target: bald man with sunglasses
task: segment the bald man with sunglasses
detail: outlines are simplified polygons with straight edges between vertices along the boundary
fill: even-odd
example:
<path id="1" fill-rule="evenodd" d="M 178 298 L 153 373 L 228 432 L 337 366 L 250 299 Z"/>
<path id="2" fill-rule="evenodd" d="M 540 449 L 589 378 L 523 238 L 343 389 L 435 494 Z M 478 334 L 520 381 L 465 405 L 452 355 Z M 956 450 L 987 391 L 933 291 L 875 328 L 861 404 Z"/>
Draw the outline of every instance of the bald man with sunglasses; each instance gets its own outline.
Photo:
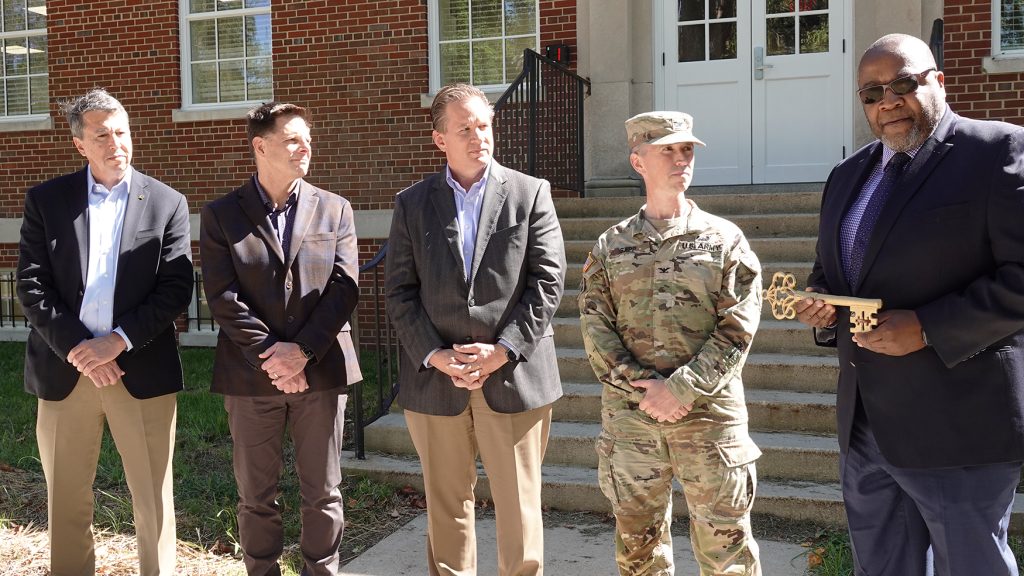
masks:
<path id="1" fill-rule="evenodd" d="M 884 300 L 876 329 L 851 337 L 848 315 L 817 299 L 804 299 L 797 307 L 800 320 L 813 327 L 819 344 L 838 346 L 840 365 L 837 402 L 841 478 L 858 576 L 1017 575 L 1016 563 L 1007 543 L 1007 530 L 1024 452 L 1024 129 L 1001 122 L 971 120 L 957 115 L 945 104 L 944 78 L 924 41 L 896 33 L 879 39 L 863 54 L 858 70 L 858 96 L 873 134 L 878 138 L 835 167 L 824 190 L 816 262 L 807 283 L 814 291 Z"/>

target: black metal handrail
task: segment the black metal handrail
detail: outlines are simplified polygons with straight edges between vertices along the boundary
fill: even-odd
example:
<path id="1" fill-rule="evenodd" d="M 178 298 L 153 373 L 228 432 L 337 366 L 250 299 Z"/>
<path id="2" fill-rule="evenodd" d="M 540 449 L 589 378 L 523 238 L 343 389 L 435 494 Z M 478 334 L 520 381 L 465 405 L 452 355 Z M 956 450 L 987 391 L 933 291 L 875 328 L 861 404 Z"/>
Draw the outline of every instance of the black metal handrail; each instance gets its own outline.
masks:
<path id="1" fill-rule="evenodd" d="M 943 19 L 935 19 L 932 26 L 929 45 L 936 63 L 938 71 L 944 71 L 944 23 Z"/>
<path id="2" fill-rule="evenodd" d="M 584 190 L 584 98 L 590 94 L 590 82 L 566 67 L 527 48 L 523 53 L 523 69 L 494 105 L 495 158 L 503 165 L 548 181 L 555 187 L 576 191 L 582 195 Z"/>

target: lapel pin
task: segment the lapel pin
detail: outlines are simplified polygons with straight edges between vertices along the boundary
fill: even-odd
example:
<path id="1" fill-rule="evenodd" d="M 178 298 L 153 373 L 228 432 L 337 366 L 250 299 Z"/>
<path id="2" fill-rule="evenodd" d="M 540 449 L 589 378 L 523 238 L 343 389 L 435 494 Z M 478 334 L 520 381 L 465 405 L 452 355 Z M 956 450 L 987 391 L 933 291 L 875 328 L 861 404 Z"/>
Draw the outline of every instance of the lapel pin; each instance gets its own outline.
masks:
<path id="1" fill-rule="evenodd" d="M 143 200 L 144 198 L 145 197 L 141 194 L 140 194 L 136 197 L 140 200 Z"/>

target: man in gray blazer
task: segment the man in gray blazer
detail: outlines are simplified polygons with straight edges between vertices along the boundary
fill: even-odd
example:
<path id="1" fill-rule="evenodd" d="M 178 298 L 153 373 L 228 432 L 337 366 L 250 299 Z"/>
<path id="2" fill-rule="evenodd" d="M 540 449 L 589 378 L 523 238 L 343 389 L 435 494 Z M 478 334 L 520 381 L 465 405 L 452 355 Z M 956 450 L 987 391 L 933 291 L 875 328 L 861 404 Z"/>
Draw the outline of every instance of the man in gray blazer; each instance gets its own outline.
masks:
<path id="1" fill-rule="evenodd" d="M 340 546 L 344 525 L 341 488 L 340 455 L 347 384 L 360 378 L 347 322 L 357 303 L 357 251 L 352 208 L 345 199 L 305 183 L 312 150 L 307 110 L 296 105 L 272 102 L 255 107 L 249 114 L 248 135 L 258 172 L 245 185 L 203 207 L 200 248 L 205 289 L 212 315 L 220 327 L 214 365 L 212 391 L 224 395 L 234 447 L 234 469 L 239 493 L 238 522 L 246 569 L 250 575 L 272 576 L 281 574 L 277 561 L 283 550 L 283 534 L 277 496 L 282 459 L 282 439 L 286 430 L 291 434 L 302 495 L 301 551 L 304 561 L 303 574 L 313 576 L 338 575 Z"/>
<path id="2" fill-rule="evenodd" d="M 541 512 L 541 468 L 550 427 L 552 403 L 562 394 L 550 321 L 562 296 L 565 271 L 563 242 L 548 183 L 505 168 L 493 160 L 492 110 L 482 91 L 460 83 L 440 90 L 432 103 L 433 143 L 446 154 L 446 169 L 397 194 L 387 253 L 386 282 L 388 311 L 405 352 L 400 358 L 398 402 L 404 407 L 409 430 L 421 460 L 428 508 L 427 554 L 430 574 L 475 574 L 474 490 L 478 449 L 489 479 L 497 518 L 498 572 L 502 576 L 543 574 L 543 530 Z"/>

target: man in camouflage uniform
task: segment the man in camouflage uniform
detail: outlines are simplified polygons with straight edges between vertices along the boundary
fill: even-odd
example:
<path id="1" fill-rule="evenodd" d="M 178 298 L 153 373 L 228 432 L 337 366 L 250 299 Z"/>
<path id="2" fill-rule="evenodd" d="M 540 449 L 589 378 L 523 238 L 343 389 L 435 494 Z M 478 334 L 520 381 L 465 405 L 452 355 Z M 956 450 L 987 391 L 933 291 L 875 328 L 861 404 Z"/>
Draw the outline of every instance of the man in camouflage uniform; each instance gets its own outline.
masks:
<path id="1" fill-rule="evenodd" d="M 759 319 L 761 303 L 760 264 L 736 225 L 702 211 L 685 197 L 694 165 L 694 144 L 704 144 L 693 135 L 691 116 L 678 112 L 652 112 L 635 116 L 626 122 L 631 165 L 643 177 L 648 195 L 640 212 L 604 232 L 584 266 L 579 303 L 584 341 L 590 361 L 602 385 L 602 432 L 597 442 L 600 484 L 616 515 L 616 559 L 621 575 L 671 575 L 674 571 L 670 531 L 673 476 L 683 485 L 690 516 L 691 540 L 702 575 L 761 575 L 757 546 L 751 535 L 750 514 L 756 485 L 755 460 L 761 453 L 748 435 L 741 371 Z"/>

